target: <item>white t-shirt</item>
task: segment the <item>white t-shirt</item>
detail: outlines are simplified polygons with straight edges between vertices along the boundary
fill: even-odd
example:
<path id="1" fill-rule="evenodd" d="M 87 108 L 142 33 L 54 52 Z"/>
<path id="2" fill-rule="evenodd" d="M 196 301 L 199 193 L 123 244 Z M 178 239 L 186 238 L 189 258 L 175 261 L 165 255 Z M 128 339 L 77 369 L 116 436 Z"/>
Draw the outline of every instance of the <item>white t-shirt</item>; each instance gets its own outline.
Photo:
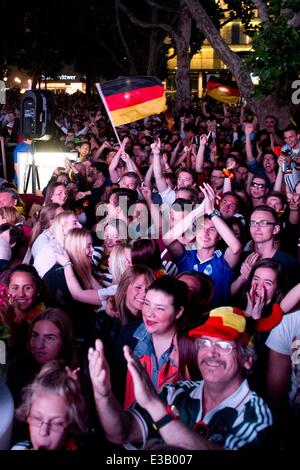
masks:
<path id="1" fill-rule="evenodd" d="M 175 190 L 168 186 L 164 191 L 159 193 L 161 197 L 162 203 L 163 204 L 165 204 L 171 207 L 174 202 L 176 199 L 176 194 Z"/>
<path id="2" fill-rule="evenodd" d="M 291 385 L 289 395 L 290 403 L 292 404 L 295 398 L 297 391 L 300 392 L 300 310 L 284 315 L 281 323 L 272 330 L 265 344 L 273 351 L 289 356 L 291 359 L 292 372 L 291 377 Z"/>

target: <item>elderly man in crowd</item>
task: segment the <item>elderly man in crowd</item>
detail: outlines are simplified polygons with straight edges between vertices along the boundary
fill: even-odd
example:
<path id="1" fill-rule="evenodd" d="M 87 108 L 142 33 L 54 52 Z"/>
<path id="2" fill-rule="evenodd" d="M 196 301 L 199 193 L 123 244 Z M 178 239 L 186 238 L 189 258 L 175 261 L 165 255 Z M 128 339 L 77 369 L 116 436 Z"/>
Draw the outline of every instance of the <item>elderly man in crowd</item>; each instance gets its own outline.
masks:
<path id="1" fill-rule="evenodd" d="M 109 368 L 105 358 L 102 343 L 97 339 L 95 349 L 89 349 L 89 367 L 98 415 L 108 439 L 119 444 L 126 444 L 125 448 L 134 449 L 133 443 L 140 448 L 144 448 L 148 440 L 160 436 L 167 446 L 194 450 L 255 449 L 269 447 L 272 442 L 272 417 L 269 409 L 262 399 L 249 389 L 247 380 L 243 378 L 243 372 L 251 369 L 253 358 L 252 350 L 248 348 L 245 331 L 246 321 L 242 311 L 231 307 L 220 307 L 211 311 L 206 323 L 190 331 L 189 336 L 195 340 L 198 364 L 203 380 L 194 382 L 190 381 L 179 382 L 175 385 L 166 385 L 159 394 L 155 391 L 143 366 L 134 356 L 128 347 L 123 350 L 134 382 L 136 401 L 127 411 L 123 410 L 113 395 L 110 383 Z"/>

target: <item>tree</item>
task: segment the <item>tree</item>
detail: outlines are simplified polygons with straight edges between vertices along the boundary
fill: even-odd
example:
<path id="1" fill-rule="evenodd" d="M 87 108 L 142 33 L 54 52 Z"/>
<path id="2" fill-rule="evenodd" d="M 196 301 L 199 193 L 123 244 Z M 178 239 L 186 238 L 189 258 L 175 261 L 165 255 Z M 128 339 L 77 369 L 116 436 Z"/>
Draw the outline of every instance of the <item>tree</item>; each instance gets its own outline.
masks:
<path id="1" fill-rule="evenodd" d="M 184 0 L 163 1 L 148 0 L 144 0 L 145 4 L 151 6 L 156 13 L 157 21 L 143 21 L 130 9 L 124 4 L 125 0 L 116 0 L 118 6 L 128 17 L 133 23 L 143 28 L 157 29 L 163 31 L 170 41 L 170 49 L 173 45 L 174 55 L 177 59 L 177 66 L 175 78 L 176 84 L 176 108 L 180 109 L 183 103 L 184 99 L 190 96 L 190 87 L 189 80 L 190 62 L 193 55 L 200 50 L 202 43 L 205 38 L 203 34 L 199 34 L 192 17 L 189 12 Z M 208 6 L 207 10 L 218 26 L 220 26 L 220 10 L 216 5 L 214 1 L 207 1 Z"/>
<path id="2" fill-rule="evenodd" d="M 261 122 L 266 114 L 275 114 L 279 119 L 281 126 L 288 125 L 293 106 L 291 100 L 291 83 L 300 67 L 300 59 L 299 54 L 293 54 L 294 50 L 298 50 L 300 45 L 299 18 L 300 0 L 271 0 L 267 3 L 263 0 L 252 0 L 252 7 L 256 7 L 262 24 L 254 31 L 250 26 L 251 14 L 246 23 L 246 31 L 253 35 L 253 49 L 247 60 L 240 57 L 230 49 L 223 39 L 218 29 L 211 20 L 202 2 L 198 0 L 183 0 L 199 28 L 235 77 L 241 93 L 256 114 Z M 248 11 L 251 6 L 251 1 L 236 1 L 232 0 L 223 2 L 226 8 L 230 8 L 234 12 Z M 250 72 L 260 77 L 260 84 L 256 87 L 252 82 Z"/>

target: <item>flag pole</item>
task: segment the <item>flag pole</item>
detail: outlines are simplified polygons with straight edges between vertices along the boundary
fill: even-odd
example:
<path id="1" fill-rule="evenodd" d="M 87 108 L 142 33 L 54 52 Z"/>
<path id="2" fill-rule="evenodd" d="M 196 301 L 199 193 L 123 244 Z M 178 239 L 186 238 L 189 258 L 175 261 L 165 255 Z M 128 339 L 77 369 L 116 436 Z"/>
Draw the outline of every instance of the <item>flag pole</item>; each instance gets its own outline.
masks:
<path id="1" fill-rule="evenodd" d="M 121 147 L 121 142 L 119 136 L 117 132 L 109 109 L 108 109 L 104 95 L 103 95 L 100 83 L 96 83 L 96 87 L 98 91 L 101 98 L 103 104 L 105 108 L 111 123 L 113 129 L 116 136 L 118 142 Z"/>

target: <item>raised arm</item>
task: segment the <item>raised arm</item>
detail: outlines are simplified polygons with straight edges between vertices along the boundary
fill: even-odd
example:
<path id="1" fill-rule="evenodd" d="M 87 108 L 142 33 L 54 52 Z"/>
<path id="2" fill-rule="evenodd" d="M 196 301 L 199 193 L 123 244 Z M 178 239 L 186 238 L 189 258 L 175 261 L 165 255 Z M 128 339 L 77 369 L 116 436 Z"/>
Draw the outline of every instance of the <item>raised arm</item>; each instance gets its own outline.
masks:
<path id="1" fill-rule="evenodd" d="M 92 384 L 97 413 L 108 440 L 118 444 L 122 444 L 128 442 L 142 441 L 142 436 L 141 431 L 137 422 L 132 415 L 123 410 L 121 406 L 112 393 L 109 367 L 105 357 L 103 343 L 97 338 L 95 345 L 95 349 L 90 348 L 88 354 L 90 376 Z"/>
<path id="2" fill-rule="evenodd" d="M 242 246 L 240 242 L 237 238 L 232 230 L 221 217 L 216 216 L 211 219 L 216 229 L 220 236 L 225 242 L 228 246 L 224 254 L 224 258 L 230 267 L 233 268 L 239 261 L 242 249 Z M 207 215 L 211 214 L 215 208 L 215 194 L 213 189 L 209 184 L 204 183 L 204 185 L 200 188 L 204 195 L 205 209 Z"/>
<path id="3" fill-rule="evenodd" d="M 300 302 L 300 283 L 299 283 L 289 291 L 281 301 L 280 305 L 282 309 L 285 313 L 295 310 L 295 308 Z"/>
<path id="4" fill-rule="evenodd" d="M 195 169 L 197 173 L 202 173 L 204 169 L 204 164 L 205 150 L 208 139 L 208 135 L 204 134 L 200 136 L 200 143 L 196 157 L 196 167 Z"/>
<path id="5" fill-rule="evenodd" d="M 132 377 L 134 385 L 134 390 L 137 403 L 148 412 L 154 423 L 158 421 L 166 415 L 166 403 L 163 402 L 157 393 L 152 383 L 150 378 L 141 362 L 134 356 L 128 346 L 124 346 L 124 354 L 128 365 L 128 369 Z M 165 443 L 173 447 L 194 450 L 223 450 L 223 448 L 202 437 L 194 431 L 186 426 L 180 418 L 171 421 L 160 428 L 159 432 Z"/>
<path id="6" fill-rule="evenodd" d="M 163 174 L 160 158 L 161 144 L 160 139 L 157 140 L 157 141 L 152 144 L 151 145 L 151 149 L 153 153 L 153 165 L 154 175 L 156 183 L 157 188 L 159 192 L 160 193 L 164 192 L 168 187 L 166 180 Z"/>
<path id="7" fill-rule="evenodd" d="M 62 265 L 67 285 L 72 297 L 77 301 L 82 302 L 88 304 L 95 305 L 99 306 L 101 304 L 100 297 L 98 291 L 101 287 L 93 289 L 82 289 L 75 275 L 72 264 L 68 257 L 64 255 L 60 254 L 56 254 L 56 258 L 58 263 Z"/>
<path id="8" fill-rule="evenodd" d="M 247 163 L 251 163 L 251 162 L 255 161 L 255 159 L 253 153 L 251 138 L 251 134 L 253 131 L 253 127 L 252 123 L 245 123 L 244 128 L 246 140 L 246 149 Z"/>
<path id="9" fill-rule="evenodd" d="M 163 233 L 163 240 L 166 245 L 173 256 L 174 257 L 178 257 L 183 253 L 184 249 L 183 245 L 178 241 L 178 238 L 193 226 L 194 221 L 195 221 L 204 214 L 205 210 L 205 203 L 204 201 L 199 205 L 197 205 L 195 209 L 194 209 L 188 214 L 180 221 L 171 228 L 165 233 Z"/>

